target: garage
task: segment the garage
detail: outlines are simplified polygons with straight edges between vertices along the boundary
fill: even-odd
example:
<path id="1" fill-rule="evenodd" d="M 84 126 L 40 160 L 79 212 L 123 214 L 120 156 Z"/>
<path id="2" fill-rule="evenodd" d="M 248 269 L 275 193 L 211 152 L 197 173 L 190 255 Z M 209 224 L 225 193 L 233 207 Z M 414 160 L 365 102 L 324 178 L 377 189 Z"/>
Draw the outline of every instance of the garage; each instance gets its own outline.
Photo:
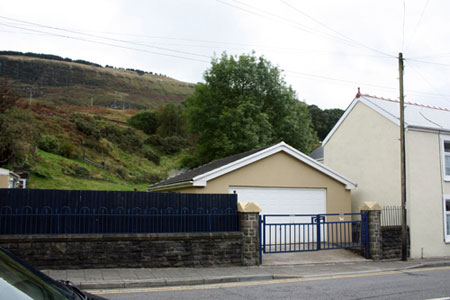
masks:
<path id="1" fill-rule="evenodd" d="M 152 185 L 148 187 L 148 191 L 157 192 L 202 193 L 238 193 L 238 201 L 253 201 L 258 203 L 262 209 L 262 214 L 313 214 L 336 213 L 351 213 L 351 191 L 357 185 L 347 178 L 285 143 L 281 143 L 241 153 L 211 162 L 207 164 Z"/>
<path id="2" fill-rule="evenodd" d="M 256 202 L 260 205 L 262 214 L 292 214 L 293 211 L 297 214 L 326 214 L 326 189 L 294 188 L 282 188 L 260 187 L 236 187 L 234 186 L 229 189 L 229 193 L 234 193 L 238 195 L 238 201 Z"/>

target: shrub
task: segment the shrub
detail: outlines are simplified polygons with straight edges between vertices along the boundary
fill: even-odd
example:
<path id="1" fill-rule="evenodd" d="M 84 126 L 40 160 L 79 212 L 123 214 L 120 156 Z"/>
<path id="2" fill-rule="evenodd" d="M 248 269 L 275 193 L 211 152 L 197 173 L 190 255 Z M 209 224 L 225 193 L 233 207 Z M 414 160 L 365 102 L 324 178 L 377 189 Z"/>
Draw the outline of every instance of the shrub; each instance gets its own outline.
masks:
<path id="1" fill-rule="evenodd" d="M 105 138 L 114 143 L 118 144 L 120 141 L 122 134 L 120 128 L 114 125 L 106 125 L 101 131 L 101 135 Z"/>
<path id="2" fill-rule="evenodd" d="M 75 148 L 73 144 L 67 141 L 65 141 L 61 144 L 60 149 L 60 154 L 65 157 L 70 158 L 74 158 L 75 156 Z"/>
<path id="3" fill-rule="evenodd" d="M 90 177 L 90 173 L 89 170 L 81 166 L 77 166 L 76 168 L 75 166 L 74 173 L 75 175 L 81 177 L 89 178 Z"/>
<path id="4" fill-rule="evenodd" d="M 161 164 L 160 163 L 160 155 L 157 153 L 151 148 L 147 146 L 145 148 L 144 146 L 142 153 L 145 158 L 154 163 L 157 165 Z"/>
<path id="5" fill-rule="evenodd" d="M 138 152 L 142 147 L 142 142 L 139 136 L 133 129 L 129 128 L 122 130 L 116 126 L 112 125 L 107 125 L 102 130 L 102 136 L 109 140 L 109 141 L 118 145 L 123 151 Z"/>
<path id="6" fill-rule="evenodd" d="M 172 136 L 164 138 L 163 149 L 164 153 L 169 154 L 174 154 L 178 152 L 184 147 L 188 144 L 187 143 L 185 139 L 179 136 Z"/>
<path id="7" fill-rule="evenodd" d="M 154 134 L 152 135 L 150 135 L 144 142 L 144 144 L 148 145 L 152 145 L 158 147 L 159 147 L 163 146 L 164 142 L 164 140 L 160 135 Z"/>
<path id="8" fill-rule="evenodd" d="M 60 150 L 60 144 L 58 138 L 54 136 L 50 135 L 45 135 L 41 137 L 38 142 L 38 147 L 42 150 L 51 153 L 58 154 Z"/>
<path id="9" fill-rule="evenodd" d="M 140 137 L 139 136 L 133 129 L 129 128 L 127 128 L 122 132 L 122 136 L 121 143 L 118 145 L 120 146 L 122 150 L 126 151 L 130 150 L 134 152 L 138 152 L 142 147 L 143 144 Z"/>
<path id="10" fill-rule="evenodd" d="M 200 165 L 201 165 L 201 161 L 195 156 L 191 154 L 188 154 L 181 158 L 180 167 L 191 169 Z"/>
<path id="11" fill-rule="evenodd" d="M 91 119 L 75 119 L 74 122 L 77 127 L 78 130 L 84 134 L 88 136 L 91 136 L 98 140 L 101 136 L 100 131 L 97 126 L 96 122 Z"/>
<path id="12" fill-rule="evenodd" d="M 185 138 L 178 136 L 174 136 L 166 137 L 164 138 L 156 134 L 149 136 L 144 142 L 144 144 L 149 145 L 151 145 L 157 147 L 164 153 L 169 155 L 174 154 L 178 152 L 182 149 L 187 146 L 187 142 Z"/>
<path id="13" fill-rule="evenodd" d="M 157 128 L 157 118 L 155 112 L 151 110 L 144 110 L 146 111 L 141 111 L 130 117 L 127 121 L 127 123 L 131 126 L 135 128 L 143 131 L 147 134 L 154 134 Z"/>

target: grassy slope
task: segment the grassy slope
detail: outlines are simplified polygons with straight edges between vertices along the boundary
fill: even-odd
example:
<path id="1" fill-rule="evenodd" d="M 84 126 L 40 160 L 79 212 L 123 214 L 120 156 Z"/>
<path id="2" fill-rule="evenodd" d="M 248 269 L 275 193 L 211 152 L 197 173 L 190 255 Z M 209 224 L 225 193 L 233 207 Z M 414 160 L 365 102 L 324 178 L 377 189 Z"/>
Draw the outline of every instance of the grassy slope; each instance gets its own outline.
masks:
<path id="1" fill-rule="evenodd" d="M 91 190 L 116 190 L 131 191 L 135 188 L 139 191 L 145 191 L 149 184 L 145 183 L 134 183 L 129 180 L 122 179 L 115 174 L 113 170 L 105 170 L 83 162 L 38 150 L 38 157 L 39 161 L 33 166 L 28 183 L 28 188 L 47 189 Z M 170 159 L 167 158 L 162 161 L 160 166 L 156 167 L 151 163 L 144 162 L 144 159 L 140 160 L 133 156 L 124 155 L 124 158 L 131 158 L 127 164 L 131 171 L 139 166 L 149 171 L 164 172 L 176 167 L 181 155 L 180 154 Z M 72 165 L 77 165 L 88 169 L 91 175 L 92 179 L 80 178 L 67 175 L 62 171 Z"/>
<path id="2" fill-rule="evenodd" d="M 193 92 L 194 84 L 182 82 L 171 78 L 149 74 L 140 75 L 133 71 L 86 65 L 72 62 L 57 61 L 45 59 L 20 56 L 14 56 L 0 55 L 0 77 L 7 76 L 14 89 L 26 100 L 29 96 L 29 87 L 33 88 L 33 100 L 43 104 L 64 105 L 90 105 L 92 99 L 94 105 L 139 108 L 154 107 L 159 104 L 171 102 L 179 103 Z"/>
<path id="3" fill-rule="evenodd" d="M 118 110 L 101 107 L 90 107 L 70 106 L 48 107 L 34 104 L 30 110 L 28 107 L 16 109 L 16 115 L 33 115 L 29 119 L 32 126 L 40 136 L 49 135 L 57 137 L 61 141 L 66 141 L 74 145 L 74 153 L 71 158 L 37 149 L 35 158 L 28 160 L 30 171 L 30 176 L 27 188 L 52 189 L 114 190 L 131 190 L 135 188 L 140 191 L 145 191 L 147 186 L 153 181 L 165 178 L 170 170 L 177 168 L 183 155 L 183 151 L 171 156 L 161 153 L 161 160 L 159 166 L 143 157 L 139 152 L 125 150 L 113 142 L 103 137 L 98 140 L 93 139 L 78 130 L 72 119 L 82 119 L 88 117 L 97 122 L 98 127 L 114 126 L 123 130 L 133 130 L 134 134 L 143 142 L 147 137 L 143 132 L 133 129 L 126 124 L 126 119 L 136 111 L 130 110 Z M 105 162 L 109 166 L 105 169 L 83 162 L 83 153 L 91 160 L 98 162 Z M 75 171 L 80 168 L 88 169 L 89 175 L 80 178 Z M 20 128 L 22 120 L 18 119 L 12 119 Z M 107 149 L 106 153 L 96 149 L 101 149 Z M 85 142 L 91 140 L 91 145 Z"/>

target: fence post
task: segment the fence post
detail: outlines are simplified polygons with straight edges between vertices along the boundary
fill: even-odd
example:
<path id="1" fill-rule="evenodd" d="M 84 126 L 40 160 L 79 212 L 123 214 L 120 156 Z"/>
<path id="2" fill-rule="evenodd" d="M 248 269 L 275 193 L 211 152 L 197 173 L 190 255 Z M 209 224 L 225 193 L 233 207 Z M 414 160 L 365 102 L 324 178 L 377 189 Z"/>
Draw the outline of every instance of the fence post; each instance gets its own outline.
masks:
<path id="1" fill-rule="evenodd" d="M 259 222 L 260 222 L 259 214 L 261 209 L 257 203 L 253 202 L 238 202 L 238 209 L 240 221 L 240 230 L 242 233 L 243 238 L 242 243 L 242 265 L 247 266 L 252 266 L 260 264 L 260 240 L 259 235 L 260 226 Z"/>
<path id="2" fill-rule="evenodd" d="M 366 202 L 360 207 L 361 213 L 368 213 L 368 232 L 370 257 L 374 260 L 378 260 L 382 259 L 382 242 L 381 221 L 380 217 L 381 213 L 381 207 L 375 202 Z"/>
<path id="3" fill-rule="evenodd" d="M 316 224 L 317 228 L 316 232 L 317 246 L 317 250 L 320 250 L 321 248 L 321 230 L 320 226 L 321 222 L 320 222 L 321 217 L 322 216 L 318 215 L 316 217 Z"/>

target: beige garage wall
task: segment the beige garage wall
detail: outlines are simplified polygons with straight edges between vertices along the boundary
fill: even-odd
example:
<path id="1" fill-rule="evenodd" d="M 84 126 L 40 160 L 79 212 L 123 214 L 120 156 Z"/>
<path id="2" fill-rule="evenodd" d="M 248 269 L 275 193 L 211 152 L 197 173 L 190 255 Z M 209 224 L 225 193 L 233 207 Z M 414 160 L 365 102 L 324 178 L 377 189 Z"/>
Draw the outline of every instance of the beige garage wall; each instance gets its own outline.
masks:
<path id="1" fill-rule="evenodd" d="M 8 188 L 9 186 L 9 175 L 6 175 L 0 174 L 0 188 Z"/>
<path id="2" fill-rule="evenodd" d="M 356 181 L 358 186 L 352 191 L 352 212 L 358 212 L 361 205 L 366 201 L 377 201 L 381 206 L 390 205 L 401 205 L 400 172 L 400 162 L 399 127 L 395 124 L 359 101 L 342 124 L 324 146 L 324 164 L 334 170 Z"/>
<path id="3" fill-rule="evenodd" d="M 450 190 L 450 182 L 446 182 L 442 181 L 441 172 L 442 164 L 440 137 L 438 133 L 422 132 L 409 130 L 406 135 L 407 161 L 407 195 L 408 221 L 410 227 L 411 249 L 411 257 L 415 258 L 441 256 L 450 256 L 450 244 L 444 243 L 444 223 L 443 194 L 449 194 Z"/>
<path id="4" fill-rule="evenodd" d="M 197 188 L 193 187 L 180 189 L 176 191 L 186 193 L 229 193 L 229 186 L 275 187 L 308 188 L 322 188 L 326 189 L 327 199 L 327 213 L 344 213 L 351 212 L 351 195 L 350 190 L 345 190 L 345 185 L 324 174 L 283 152 L 280 152 L 256 162 L 224 175 L 207 182 L 207 187 L 201 188 Z"/>

